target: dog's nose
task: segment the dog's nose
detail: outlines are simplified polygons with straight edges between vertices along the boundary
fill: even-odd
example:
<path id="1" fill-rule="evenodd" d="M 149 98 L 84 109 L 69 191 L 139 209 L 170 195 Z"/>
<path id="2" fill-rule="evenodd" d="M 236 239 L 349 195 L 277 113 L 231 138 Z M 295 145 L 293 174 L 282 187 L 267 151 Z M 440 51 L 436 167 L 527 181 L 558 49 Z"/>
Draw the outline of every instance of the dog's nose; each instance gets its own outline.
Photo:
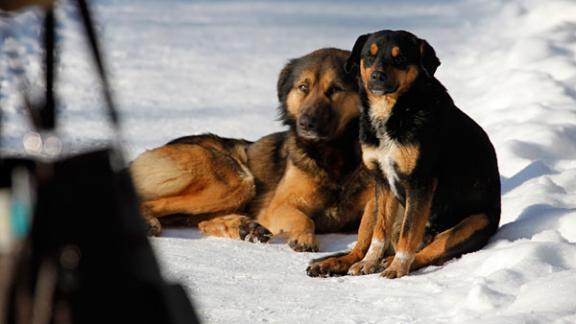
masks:
<path id="1" fill-rule="evenodd" d="M 371 75 L 371 80 L 375 81 L 379 81 L 382 82 L 386 80 L 386 74 L 380 71 L 374 71 Z"/>
<path id="2" fill-rule="evenodd" d="M 313 117 L 309 115 L 304 115 L 300 117 L 298 122 L 300 127 L 304 130 L 311 130 L 315 129 L 316 123 L 316 118 Z"/>

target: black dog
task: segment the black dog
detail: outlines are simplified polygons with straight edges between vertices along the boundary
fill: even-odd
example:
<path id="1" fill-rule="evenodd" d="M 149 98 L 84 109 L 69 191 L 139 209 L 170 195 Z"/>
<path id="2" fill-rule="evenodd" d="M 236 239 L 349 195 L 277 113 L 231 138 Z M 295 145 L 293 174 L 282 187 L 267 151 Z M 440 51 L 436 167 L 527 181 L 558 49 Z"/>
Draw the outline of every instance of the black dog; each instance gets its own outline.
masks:
<path id="1" fill-rule="evenodd" d="M 363 214 L 374 219 L 362 220 L 357 246 L 347 255 L 313 261 L 307 272 L 312 276 L 371 273 L 384 270 L 382 275 L 389 278 L 401 277 L 410 271 L 433 264 L 440 264 L 450 259 L 482 248 L 498 228 L 500 216 L 500 185 L 496 154 L 488 137 L 481 127 L 455 106 L 447 91 L 433 75 L 440 63 L 432 47 L 425 41 L 408 32 L 387 30 L 359 36 L 345 67 L 357 76 L 362 104 L 360 132 L 364 163 L 379 177 L 378 214 Z"/>

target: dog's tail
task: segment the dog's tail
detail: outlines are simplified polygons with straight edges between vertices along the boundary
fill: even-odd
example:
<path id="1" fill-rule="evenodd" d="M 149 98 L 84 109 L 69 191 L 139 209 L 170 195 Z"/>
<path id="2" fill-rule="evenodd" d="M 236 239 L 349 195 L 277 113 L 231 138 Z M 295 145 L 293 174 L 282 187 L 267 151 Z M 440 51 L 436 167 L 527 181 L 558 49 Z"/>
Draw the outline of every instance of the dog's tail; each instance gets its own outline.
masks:
<path id="1" fill-rule="evenodd" d="M 194 174 L 190 172 L 176 159 L 162 148 L 144 152 L 136 158 L 130 166 L 130 169 L 137 192 L 143 200 L 150 200 L 168 196 L 176 195 L 186 189 L 194 179 Z"/>

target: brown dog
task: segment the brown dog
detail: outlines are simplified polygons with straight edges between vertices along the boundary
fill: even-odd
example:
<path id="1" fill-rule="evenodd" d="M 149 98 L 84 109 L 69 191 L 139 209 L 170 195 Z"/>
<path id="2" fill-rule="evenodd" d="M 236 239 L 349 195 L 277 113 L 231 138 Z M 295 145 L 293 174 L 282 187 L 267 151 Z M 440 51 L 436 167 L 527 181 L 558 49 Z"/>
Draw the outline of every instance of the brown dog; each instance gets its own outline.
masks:
<path id="1" fill-rule="evenodd" d="M 454 105 L 446 90 L 433 75 L 440 63 L 432 47 L 425 41 L 408 32 L 386 30 L 361 36 L 357 40 L 347 65 L 348 69 L 356 74 L 362 103 L 360 134 L 364 161 L 368 167 L 378 172 L 378 213 L 376 217 L 370 214 L 362 221 L 357 244 L 350 253 L 313 261 L 307 271 L 310 276 L 321 276 L 349 274 L 365 274 L 383 271 L 382 275 L 388 278 L 401 277 L 413 270 L 434 264 L 441 264 L 453 258 L 482 248 L 498 228 L 500 216 L 500 181 L 495 151 L 487 135 L 480 126 Z"/>
<path id="2" fill-rule="evenodd" d="M 162 147 L 144 153 L 133 162 L 131 169 L 137 189 L 143 200 L 142 208 L 144 216 L 152 226 L 153 233 L 158 233 L 163 216 L 184 213 L 187 224 L 197 223 L 202 231 L 210 235 L 264 241 L 271 235 L 287 233 L 290 246 L 297 251 L 318 251 L 318 243 L 314 233 L 355 229 L 373 192 L 373 182 L 361 160 L 361 150 L 358 138 L 359 99 L 356 83 L 344 71 L 344 65 L 351 52 L 331 48 L 318 50 L 300 58 L 292 60 L 281 71 L 277 85 L 281 119 L 289 127 L 289 131 L 268 135 L 253 143 L 241 140 L 226 139 L 211 135 L 190 136 L 175 140 Z M 368 205 L 367 212 L 373 210 Z"/>

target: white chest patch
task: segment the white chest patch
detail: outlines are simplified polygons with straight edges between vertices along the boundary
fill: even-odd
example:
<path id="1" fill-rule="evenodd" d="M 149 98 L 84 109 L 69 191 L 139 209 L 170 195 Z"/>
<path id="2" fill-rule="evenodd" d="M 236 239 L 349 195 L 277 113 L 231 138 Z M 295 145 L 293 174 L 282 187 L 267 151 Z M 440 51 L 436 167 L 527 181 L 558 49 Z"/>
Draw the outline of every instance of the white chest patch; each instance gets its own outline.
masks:
<path id="1" fill-rule="evenodd" d="M 363 146 L 363 160 L 366 166 L 372 169 L 374 165 L 378 165 L 395 196 L 400 199 L 399 191 L 397 185 L 399 181 L 399 176 L 396 169 L 396 158 L 399 154 L 399 149 L 397 144 L 392 140 L 386 136 L 384 138 L 380 138 L 380 143 L 378 147 L 371 147 Z"/>

